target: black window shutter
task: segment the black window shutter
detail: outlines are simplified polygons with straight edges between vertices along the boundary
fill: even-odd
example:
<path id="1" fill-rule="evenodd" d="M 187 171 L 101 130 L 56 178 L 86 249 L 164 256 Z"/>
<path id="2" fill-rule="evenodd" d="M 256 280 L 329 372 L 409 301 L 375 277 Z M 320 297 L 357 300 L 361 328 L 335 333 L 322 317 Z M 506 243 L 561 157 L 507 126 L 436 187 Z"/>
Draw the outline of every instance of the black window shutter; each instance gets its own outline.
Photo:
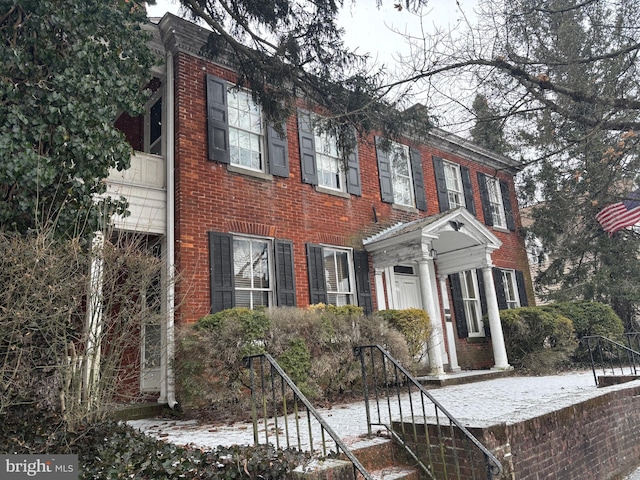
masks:
<path id="1" fill-rule="evenodd" d="M 315 153 L 315 141 L 312 122 L 310 113 L 302 110 L 298 110 L 298 121 L 299 143 L 301 162 L 301 167 L 302 181 L 307 184 L 318 185 L 318 178 Z"/>
<path id="2" fill-rule="evenodd" d="M 381 198 L 384 203 L 394 203 L 393 186 L 391 166 L 390 160 L 386 151 L 383 150 L 381 146 L 382 139 L 378 137 L 375 138 L 377 159 L 381 192 Z"/>
<path id="3" fill-rule="evenodd" d="M 505 288 L 503 280 L 502 270 L 494 266 L 492 270 L 498 306 L 499 310 L 503 310 L 508 308 L 506 297 Z"/>
<path id="4" fill-rule="evenodd" d="M 464 195 L 465 199 L 466 209 L 475 216 L 476 214 L 475 204 L 472 185 L 471 181 L 471 177 L 469 168 L 464 167 L 460 165 L 460 169 Z"/>
<path id="5" fill-rule="evenodd" d="M 483 273 L 481 269 L 477 269 L 476 272 L 477 282 L 482 315 L 486 315 L 488 312 L 487 303 L 487 299 L 485 289 L 484 278 Z"/>
<path id="6" fill-rule="evenodd" d="M 420 151 L 414 148 L 410 148 L 410 159 L 412 171 L 413 183 L 415 196 L 416 208 L 422 211 L 427 211 L 427 206 L 423 168 Z"/>
<path id="7" fill-rule="evenodd" d="M 209 232 L 210 281 L 211 313 L 213 313 L 230 308 L 235 307 L 234 286 L 233 255 L 233 239 L 231 235 L 222 233 L 213 232 Z"/>
<path id="8" fill-rule="evenodd" d="M 499 182 L 506 219 L 507 227 L 511 231 L 515 231 L 515 227 L 514 214 L 512 206 L 508 183 L 504 180 L 500 180 Z"/>
<path id="9" fill-rule="evenodd" d="M 528 305 L 528 301 L 525 282 L 524 274 L 521 270 L 516 270 L 515 273 L 518 292 L 520 302 L 520 306 L 524 307 Z"/>
<path id="10" fill-rule="evenodd" d="M 458 337 L 462 339 L 468 337 L 468 329 L 463 300 L 460 280 L 460 276 L 458 273 L 449 275 L 449 280 L 451 292 L 451 296 L 455 318 Z"/>
<path id="11" fill-rule="evenodd" d="M 365 314 L 371 314 L 373 310 L 372 294 L 371 290 L 369 266 L 369 255 L 367 251 L 363 250 L 354 250 L 354 261 L 357 291 L 358 295 L 358 303 L 360 307 L 362 307 Z"/>
<path id="12" fill-rule="evenodd" d="M 493 226 L 493 218 L 492 216 L 488 190 L 487 185 L 487 178 L 485 174 L 478 172 L 477 175 L 478 179 L 480 196 L 481 200 L 484 219 L 485 224 L 488 226 Z"/>
<path id="13" fill-rule="evenodd" d="M 446 176 L 445 178 L 443 159 L 434 155 L 432 158 L 435 176 L 440 212 L 446 211 L 450 209 L 447 186 L 446 185 Z"/>
<path id="14" fill-rule="evenodd" d="M 267 132 L 268 158 L 269 166 L 269 172 L 270 174 L 282 177 L 289 177 L 288 146 L 286 130 L 286 124 L 282 123 L 283 135 L 281 136 L 273 125 L 267 125 Z"/>
<path id="15" fill-rule="evenodd" d="M 225 80 L 216 77 L 207 73 L 206 78 L 207 108 L 208 155 L 208 159 L 228 164 L 230 161 L 227 102 L 227 84 Z"/>
<path id="16" fill-rule="evenodd" d="M 358 155 L 357 145 L 354 145 L 354 151 L 347 157 L 347 164 L 348 168 L 346 178 L 347 176 L 347 192 L 354 195 L 361 196 L 362 194 L 362 190 L 360 176 L 360 167 Z"/>
<path id="17" fill-rule="evenodd" d="M 325 275 L 324 258 L 322 248 L 321 246 L 312 244 L 306 244 L 309 282 L 310 304 L 328 303 L 326 287 Z"/>
<path id="18" fill-rule="evenodd" d="M 278 306 L 296 306 L 296 297 L 295 274 L 293 259 L 293 242 L 286 240 L 280 240 L 276 239 L 274 243 L 275 247 L 275 258 L 276 278 L 277 298 Z"/>

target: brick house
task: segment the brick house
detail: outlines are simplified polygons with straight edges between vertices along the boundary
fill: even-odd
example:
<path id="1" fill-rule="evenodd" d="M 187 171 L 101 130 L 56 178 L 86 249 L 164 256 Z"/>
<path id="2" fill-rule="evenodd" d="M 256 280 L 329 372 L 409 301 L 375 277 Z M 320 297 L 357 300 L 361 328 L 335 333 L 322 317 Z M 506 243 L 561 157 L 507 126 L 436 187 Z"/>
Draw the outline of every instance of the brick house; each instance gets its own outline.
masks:
<path id="1" fill-rule="evenodd" d="M 112 173 L 108 180 L 109 192 L 127 196 L 132 215 L 116 219 L 116 228 L 157 237 L 169 264 L 167 271 L 166 324 L 150 326 L 143 339 L 141 390 L 160 392 L 159 402 L 173 402 L 170 364 L 174 322 L 194 322 L 206 314 L 235 306 L 305 306 L 316 303 L 361 305 L 367 313 L 382 309 L 424 308 L 435 322 L 434 334 L 429 346 L 430 370 L 438 374 L 463 368 L 508 368 L 498 309 L 526 305 L 531 286 L 513 180 L 518 164 L 434 127 L 424 144 L 408 138 L 384 147 L 379 137 L 359 139 L 357 152 L 350 156 L 347 169 L 342 168 L 334 139 L 313 129 L 312 113 L 302 108 L 286 122 L 284 138 L 262 121 L 260 109 L 246 92 L 232 88 L 236 78 L 231 61 L 207 58 L 200 53 L 209 31 L 170 14 L 148 26 L 154 36 L 151 46 L 165 63 L 153 72 L 153 94 L 144 118 L 121 117 L 116 123 L 136 150 L 130 170 Z M 145 357 L 144 351 L 161 351 L 155 359 Z M 154 341 L 160 348 L 144 347 Z M 173 283 L 174 266 L 179 278 Z"/>

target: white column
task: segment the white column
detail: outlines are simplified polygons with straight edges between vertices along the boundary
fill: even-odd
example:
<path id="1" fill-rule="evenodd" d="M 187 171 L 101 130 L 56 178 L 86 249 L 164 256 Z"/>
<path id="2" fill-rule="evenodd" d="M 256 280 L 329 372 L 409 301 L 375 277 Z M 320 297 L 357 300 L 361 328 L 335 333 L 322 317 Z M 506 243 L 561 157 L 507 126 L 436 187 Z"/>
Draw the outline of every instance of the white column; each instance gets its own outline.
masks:
<path id="1" fill-rule="evenodd" d="M 494 368 L 503 370 L 512 368 L 508 362 L 499 313 L 499 309 L 496 294 L 491 267 L 487 266 L 482 268 L 483 277 L 487 302 L 488 315 L 495 363 Z"/>
<path id="2" fill-rule="evenodd" d="M 378 310 L 386 310 L 387 308 L 386 304 L 384 287 L 383 274 L 383 270 L 379 268 L 375 268 L 374 273 L 374 277 L 376 293 L 377 307 Z"/>
<path id="3" fill-rule="evenodd" d="M 92 242 L 89 292 L 85 328 L 85 351 L 83 379 L 84 395 L 84 400 L 92 403 L 95 399 L 95 393 L 100 375 L 101 345 L 103 334 L 103 288 L 102 290 L 104 262 L 103 256 L 104 236 L 102 232 L 96 232 Z"/>
<path id="4" fill-rule="evenodd" d="M 433 329 L 428 343 L 429 349 L 429 359 L 431 375 L 443 375 L 444 371 L 441 351 L 442 335 L 441 323 L 435 303 L 433 286 L 435 283 L 435 274 L 432 279 L 431 271 L 428 264 L 434 260 L 428 258 L 422 258 L 418 263 L 421 297 L 423 305 L 431 320 Z"/>
<path id="5" fill-rule="evenodd" d="M 461 370 L 457 359 L 457 355 L 453 325 L 451 319 L 451 314 L 449 296 L 446 281 L 446 275 L 440 275 L 439 278 L 440 288 L 445 316 L 445 321 L 449 359 L 450 370 L 454 372 Z"/>

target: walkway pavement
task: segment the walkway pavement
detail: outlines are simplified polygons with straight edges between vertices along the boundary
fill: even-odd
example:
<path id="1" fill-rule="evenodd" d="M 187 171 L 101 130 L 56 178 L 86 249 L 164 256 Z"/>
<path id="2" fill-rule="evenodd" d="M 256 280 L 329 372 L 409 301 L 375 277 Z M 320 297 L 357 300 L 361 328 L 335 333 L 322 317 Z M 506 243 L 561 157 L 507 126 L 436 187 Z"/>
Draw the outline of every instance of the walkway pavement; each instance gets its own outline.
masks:
<path id="1" fill-rule="evenodd" d="M 472 383 L 429 389 L 430 393 L 459 421 L 467 427 L 479 427 L 504 422 L 511 424 L 539 416 L 606 393 L 613 390 L 624 389 L 639 384 L 640 380 L 604 388 L 597 388 L 591 371 L 580 371 L 551 376 L 534 377 L 512 376 Z M 146 419 L 128 422 L 133 426 L 153 436 L 175 444 L 212 448 L 220 445 L 253 444 L 253 432 L 251 424 L 239 423 L 228 425 L 164 419 Z M 363 403 L 352 403 L 319 410 L 334 431 L 348 444 L 359 442 L 366 433 L 366 421 Z M 627 480 L 640 480 L 640 469 L 627 478 Z"/>

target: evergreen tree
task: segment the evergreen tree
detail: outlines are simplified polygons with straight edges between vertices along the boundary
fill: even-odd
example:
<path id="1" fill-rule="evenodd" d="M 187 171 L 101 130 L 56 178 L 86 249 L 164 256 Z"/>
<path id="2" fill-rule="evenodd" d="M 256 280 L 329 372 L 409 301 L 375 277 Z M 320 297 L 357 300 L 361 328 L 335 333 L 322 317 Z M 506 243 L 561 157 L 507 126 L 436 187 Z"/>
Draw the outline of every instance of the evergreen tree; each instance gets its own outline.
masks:
<path id="1" fill-rule="evenodd" d="M 153 62 L 141 25 L 147 20 L 144 3 L 133 0 L 0 0 L 0 163 L 0 228 L 23 233 L 46 226 L 55 228 L 58 234 L 71 236 L 96 231 L 102 218 L 110 218 L 110 212 L 124 210 L 127 204 L 122 200 L 97 200 L 105 190 L 104 180 L 111 168 L 128 168 L 132 149 L 114 126 L 115 117 L 123 110 L 135 115 L 142 112 L 146 96 L 142 88 Z"/>
<path id="2" fill-rule="evenodd" d="M 505 138 L 502 118 L 495 108 L 491 108 L 485 95 L 477 94 L 473 103 L 472 107 L 475 120 L 475 123 L 470 132 L 473 142 L 495 153 L 505 155 L 509 149 Z"/>

